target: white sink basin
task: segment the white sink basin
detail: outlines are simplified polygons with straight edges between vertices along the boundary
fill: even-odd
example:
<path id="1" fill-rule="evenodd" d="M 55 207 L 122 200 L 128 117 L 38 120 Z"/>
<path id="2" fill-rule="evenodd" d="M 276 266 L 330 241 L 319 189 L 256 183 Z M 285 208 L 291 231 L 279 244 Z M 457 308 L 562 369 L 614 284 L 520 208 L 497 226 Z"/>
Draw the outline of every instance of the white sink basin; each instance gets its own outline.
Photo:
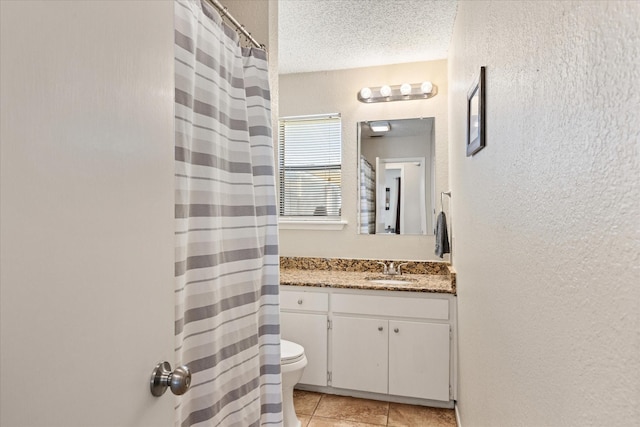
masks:
<path id="1" fill-rule="evenodd" d="M 407 284 L 410 282 L 402 280 L 384 279 L 378 279 L 376 280 L 369 280 L 370 282 L 378 284 L 389 285 L 400 285 Z"/>

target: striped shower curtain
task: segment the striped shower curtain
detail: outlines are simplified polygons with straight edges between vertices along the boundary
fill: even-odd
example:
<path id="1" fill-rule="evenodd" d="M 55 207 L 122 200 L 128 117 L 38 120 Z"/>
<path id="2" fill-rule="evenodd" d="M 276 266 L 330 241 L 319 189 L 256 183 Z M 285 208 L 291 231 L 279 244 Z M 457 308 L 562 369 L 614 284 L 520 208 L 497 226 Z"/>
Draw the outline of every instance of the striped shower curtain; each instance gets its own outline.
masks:
<path id="1" fill-rule="evenodd" d="M 215 10 L 204 1 L 175 0 L 175 133 L 176 200 L 175 327 L 177 364 L 187 364 L 192 373 L 192 388 L 176 401 L 176 426 L 235 426 L 282 425 L 278 292 L 279 269 L 274 161 L 266 53 L 262 50 L 241 48 L 236 33 L 225 25 Z"/>
<path id="2" fill-rule="evenodd" d="M 372 165 L 368 162 L 364 156 L 361 156 L 360 161 L 360 234 L 375 234 L 376 209 L 375 188 L 375 171 Z"/>

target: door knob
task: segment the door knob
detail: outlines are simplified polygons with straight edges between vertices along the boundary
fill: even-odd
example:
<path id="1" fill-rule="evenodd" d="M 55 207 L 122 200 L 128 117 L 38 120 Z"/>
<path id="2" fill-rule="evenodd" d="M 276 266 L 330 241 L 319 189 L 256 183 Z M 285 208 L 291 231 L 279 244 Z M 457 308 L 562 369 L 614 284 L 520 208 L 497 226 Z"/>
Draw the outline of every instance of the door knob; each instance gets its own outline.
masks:
<path id="1" fill-rule="evenodd" d="M 380 325 L 378 328 L 379 331 L 382 331 L 383 329 L 382 325 L 381 327 Z"/>
<path id="2" fill-rule="evenodd" d="M 394 332 L 397 333 L 399 332 L 399 328 L 394 328 Z"/>
<path id="3" fill-rule="evenodd" d="M 191 374 L 188 367 L 184 365 L 177 367 L 172 373 L 170 363 L 166 361 L 158 364 L 152 372 L 150 383 L 150 387 L 152 395 L 158 397 L 164 394 L 169 387 L 174 395 L 182 395 L 189 389 L 191 381 Z"/>

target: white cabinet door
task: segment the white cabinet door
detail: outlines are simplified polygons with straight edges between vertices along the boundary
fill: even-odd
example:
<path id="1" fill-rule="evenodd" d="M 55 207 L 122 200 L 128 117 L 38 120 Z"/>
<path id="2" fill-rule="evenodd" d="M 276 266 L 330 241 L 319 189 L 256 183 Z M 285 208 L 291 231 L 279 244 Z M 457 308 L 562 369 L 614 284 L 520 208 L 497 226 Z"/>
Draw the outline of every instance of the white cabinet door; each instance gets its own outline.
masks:
<path id="1" fill-rule="evenodd" d="M 423 323 L 402 321 L 389 321 L 389 394 L 396 395 L 445 401 L 449 400 L 449 356 L 450 341 L 448 324 Z"/>
<path id="2" fill-rule="evenodd" d="M 303 373 L 300 383 L 305 384 L 321 386 L 327 386 L 327 374 L 328 370 L 327 361 L 328 352 L 327 341 L 328 337 L 327 324 L 328 315 L 324 314 L 315 314 L 301 313 L 281 312 L 281 334 L 282 338 L 299 344 L 304 347 L 306 356 L 308 363 Z"/>
<path id="3" fill-rule="evenodd" d="M 388 356 L 387 352 L 388 346 L 388 320 L 335 316 L 333 320 L 332 335 L 332 387 L 383 393 L 387 394 Z"/>

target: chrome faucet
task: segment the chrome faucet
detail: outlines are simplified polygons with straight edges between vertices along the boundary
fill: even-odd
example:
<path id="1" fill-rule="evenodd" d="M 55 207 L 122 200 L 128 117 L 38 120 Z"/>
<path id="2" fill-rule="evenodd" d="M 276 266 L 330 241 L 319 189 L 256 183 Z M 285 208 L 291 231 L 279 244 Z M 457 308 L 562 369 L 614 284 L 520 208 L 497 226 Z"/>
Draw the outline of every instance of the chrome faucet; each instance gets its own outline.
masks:
<path id="1" fill-rule="evenodd" d="M 383 262 L 375 262 L 378 264 L 382 265 L 384 267 L 383 271 L 383 275 L 384 274 L 386 275 L 390 273 L 388 273 L 388 269 L 387 265 Z"/>
<path id="2" fill-rule="evenodd" d="M 408 265 L 408 263 L 404 263 L 400 264 L 396 268 L 393 261 L 391 261 L 388 266 L 383 262 L 377 262 L 377 264 L 380 264 L 384 266 L 383 274 L 388 275 L 402 275 L 401 268 L 404 266 Z"/>
<path id="3" fill-rule="evenodd" d="M 402 263 L 398 265 L 397 269 L 397 273 L 398 275 L 402 275 L 401 267 L 402 269 L 402 267 L 407 265 L 410 263 Z"/>
<path id="4" fill-rule="evenodd" d="M 394 266 L 394 262 L 390 262 L 388 269 L 388 275 L 394 275 L 398 274 Z"/>

